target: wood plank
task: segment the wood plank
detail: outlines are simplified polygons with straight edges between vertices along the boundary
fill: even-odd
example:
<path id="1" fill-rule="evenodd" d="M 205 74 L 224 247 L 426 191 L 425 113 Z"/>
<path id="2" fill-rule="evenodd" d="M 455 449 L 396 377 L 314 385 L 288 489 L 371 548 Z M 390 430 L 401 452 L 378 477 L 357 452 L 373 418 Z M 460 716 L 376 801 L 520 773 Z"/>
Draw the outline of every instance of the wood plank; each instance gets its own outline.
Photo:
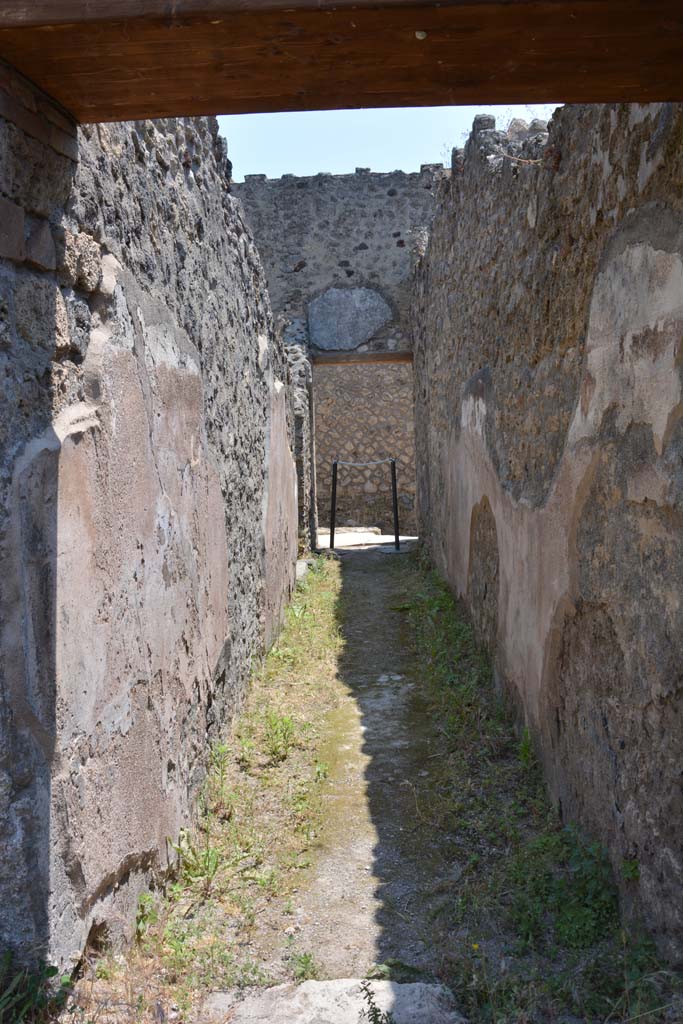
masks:
<path id="1" fill-rule="evenodd" d="M 103 9 L 99 0 L 84 4 L 84 21 L 40 27 L 0 28 L 0 55 L 83 122 L 221 113 L 469 103 L 588 102 L 683 100 L 683 3 L 666 0 L 513 0 L 507 3 L 472 0 L 439 7 L 412 3 L 395 6 L 326 9 L 266 10 L 250 2 L 250 9 L 212 18 L 204 14 L 128 19 L 117 17 L 122 5 L 110 4 L 117 16 L 107 20 L 90 20 Z M 186 12 L 195 0 L 178 0 L 167 8 Z M 146 10 L 161 0 L 143 0 L 138 9 Z M 23 4 L 14 0 L 15 20 Z M 44 9 L 48 0 L 40 0 L 35 9 Z M 23 0 L 25 13 L 35 6 Z"/>
<path id="2" fill-rule="evenodd" d="M 358 0 L 269 0 L 171 0 L 115 0 L 115 15 L 116 20 L 163 18 L 171 21 L 198 15 L 217 18 L 224 14 L 247 11 L 262 12 L 273 10 L 320 10 L 359 7 Z M 112 0 L 4 0 L 0 9 L 0 28 L 32 27 L 72 23 L 103 22 L 112 19 Z M 417 0 L 383 0 L 373 6 L 384 8 L 415 4 Z M 451 5 L 491 4 L 497 0 L 446 0 Z M 527 5 L 534 0 L 506 0 L 508 4 Z M 566 0 L 550 0 L 561 5 Z M 428 7 L 431 0 L 420 0 Z"/>
<path id="3" fill-rule="evenodd" d="M 336 352 L 313 352 L 310 356 L 313 366 L 325 366 L 359 364 L 404 364 L 413 362 L 413 351 L 350 352 L 334 351 Z"/>

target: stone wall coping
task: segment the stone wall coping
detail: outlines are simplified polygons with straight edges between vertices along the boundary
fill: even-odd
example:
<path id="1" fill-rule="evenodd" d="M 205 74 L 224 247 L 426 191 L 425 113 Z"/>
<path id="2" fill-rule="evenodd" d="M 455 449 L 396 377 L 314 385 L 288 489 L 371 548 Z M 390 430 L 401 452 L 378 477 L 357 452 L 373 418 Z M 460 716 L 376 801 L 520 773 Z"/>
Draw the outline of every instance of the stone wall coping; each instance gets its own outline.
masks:
<path id="1" fill-rule="evenodd" d="M 410 172 L 397 169 L 389 172 L 375 172 L 365 168 L 357 168 L 353 173 L 339 174 L 333 174 L 329 172 L 319 172 L 313 175 L 303 175 L 285 174 L 280 177 L 270 178 L 265 174 L 246 174 L 243 181 L 233 181 L 233 187 L 239 188 L 250 185 L 287 186 L 316 182 L 320 183 L 355 182 L 359 177 L 384 182 L 397 178 L 412 182 L 418 182 L 426 176 L 448 176 L 451 170 L 442 164 L 421 164 L 420 171 Z"/>

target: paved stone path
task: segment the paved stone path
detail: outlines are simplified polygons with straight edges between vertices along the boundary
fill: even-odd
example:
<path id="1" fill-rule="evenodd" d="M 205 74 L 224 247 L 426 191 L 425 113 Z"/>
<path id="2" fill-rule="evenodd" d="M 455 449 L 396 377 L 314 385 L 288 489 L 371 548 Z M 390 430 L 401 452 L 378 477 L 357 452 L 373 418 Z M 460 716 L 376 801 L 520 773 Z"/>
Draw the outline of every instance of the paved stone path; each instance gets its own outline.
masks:
<path id="1" fill-rule="evenodd" d="M 342 566 L 342 631 L 345 641 L 339 672 L 348 693 L 329 717 L 320 759 L 331 769 L 324 793 L 325 823 L 315 855 L 294 899 L 291 933 L 296 949 L 312 953 L 322 978 L 337 980 L 282 986 L 252 996 L 218 1020 L 235 1022 L 286 1021 L 298 1024 L 357 1024 L 364 1005 L 358 981 L 376 966 L 389 964 L 407 982 L 435 972 L 438 952 L 430 941 L 430 903 L 441 880 L 455 870 L 452 858 L 420 816 L 421 793 L 428 787 L 434 739 L 432 719 L 427 715 L 414 675 L 415 669 L 406 629 L 405 554 L 410 544 L 397 554 L 391 545 L 339 549 Z M 439 985 L 372 982 L 380 1007 L 392 1011 L 397 1024 L 454 1024 L 462 1020 Z M 268 937 L 261 935 L 266 960 Z"/>

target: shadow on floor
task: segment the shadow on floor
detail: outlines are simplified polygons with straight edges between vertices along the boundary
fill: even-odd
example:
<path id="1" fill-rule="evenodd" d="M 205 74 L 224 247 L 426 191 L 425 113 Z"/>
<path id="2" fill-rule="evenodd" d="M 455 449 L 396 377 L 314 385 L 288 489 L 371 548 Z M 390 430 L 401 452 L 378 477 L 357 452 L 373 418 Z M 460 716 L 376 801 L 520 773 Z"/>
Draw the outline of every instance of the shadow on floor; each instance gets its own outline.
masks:
<path id="1" fill-rule="evenodd" d="M 316 861 L 300 899 L 306 910 L 301 942 L 310 944 L 326 975 L 334 977 L 362 977 L 375 965 L 391 965 L 391 976 L 405 981 L 436 973 L 439 952 L 433 947 L 430 911 L 443 883 L 459 871 L 443 835 L 432 835 L 425 810 L 432 797 L 439 765 L 434 721 L 426 706 L 411 645 L 407 603 L 415 586 L 416 573 L 410 553 L 416 544 L 408 542 L 396 553 L 392 544 L 338 550 L 343 580 L 336 613 L 344 643 L 338 671 L 349 695 L 329 717 L 329 731 L 320 756 L 330 767 L 325 827 Z"/>

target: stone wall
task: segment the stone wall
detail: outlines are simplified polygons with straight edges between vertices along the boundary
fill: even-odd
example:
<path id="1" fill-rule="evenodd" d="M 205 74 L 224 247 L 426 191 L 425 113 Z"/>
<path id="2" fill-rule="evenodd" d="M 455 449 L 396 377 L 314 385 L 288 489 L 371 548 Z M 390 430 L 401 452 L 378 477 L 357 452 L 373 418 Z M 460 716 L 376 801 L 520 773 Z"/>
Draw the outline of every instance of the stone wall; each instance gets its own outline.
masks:
<path id="1" fill-rule="evenodd" d="M 248 176 L 243 184 L 233 184 L 232 191 L 243 204 L 265 266 L 273 309 L 283 317 L 285 344 L 310 352 L 313 359 L 321 352 L 405 351 L 410 348 L 409 307 L 412 252 L 433 215 L 435 185 L 446 173 L 440 165 L 425 165 L 419 173 L 376 174 L 363 169 L 348 175 L 285 176 L 272 181 L 263 175 Z M 414 531 L 414 440 L 406 434 L 413 422 L 406 394 L 412 389 L 410 365 L 388 365 L 380 369 L 376 365 L 322 368 L 315 372 L 315 407 L 316 463 L 320 474 L 319 513 L 322 524 L 329 524 L 329 481 L 331 460 L 346 446 L 351 446 L 357 460 L 371 461 L 379 450 L 391 452 L 401 460 L 402 507 L 406 529 Z M 391 523 L 391 498 L 380 482 L 356 472 L 347 474 L 340 489 L 339 520 L 378 525 Z M 405 413 L 392 434 L 397 412 Z"/>
<path id="2" fill-rule="evenodd" d="M 316 434 L 317 488 L 321 521 L 329 523 L 331 500 L 331 463 L 334 457 L 346 462 L 374 461 L 392 458 L 397 459 L 397 486 L 399 501 L 399 522 L 401 533 L 414 534 L 417 528 L 415 505 L 415 464 L 413 402 L 413 377 L 411 364 L 389 364 L 316 366 L 314 370 L 317 430 Z M 387 463 L 360 468 L 342 466 L 338 468 L 337 525 L 378 526 L 386 533 L 393 533 L 393 522 L 390 467 Z M 378 402 L 378 395 L 386 396 L 386 401 Z"/>
<path id="3" fill-rule="evenodd" d="M 408 349 L 410 345 L 409 316 L 411 248 L 433 216 L 435 183 L 444 172 L 442 166 L 425 165 L 419 173 L 374 173 L 361 169 L 346 175 L 319 174 L 308 178 L 286 175 L 279 179 L 269 179 L 264 175 L 248 175 L 243 183 L 232 183 L 232 193 L 241 200 L 265 267 L 273 310 L 287 319 L 286 341 L 300 341 L 322 350 Z"/>
<path id="4" fill-rule="evenodd" d="M 0 77 L 0 379 L 2 390 L 0 461 L 0 826 L 2 830 L 0 942 L 28 958 L 43 956 L 63 964 L 80 953 L 89 936 L 130 934 L 139 893 L 168 862 L 168 841 L 189 820 L 212 738 L 228 720 L 248 679 L 251 662 L 274 632 L 292 583 L 296 548 L 296 486 L 286 360 L 275 335 L 260 262 L 236 201 L 227 190 L 225 150 L 214 122 L 181 120 L 92 127 L 77 134 L 62 115 L 16 77 Z"/>
<path id="5" fill-rule="evenodd" d="M 294 423 L 294 453 L 297 473 L 298 493 L 298 512 L 300 552 L 304 554 L 317 547 L 317 507 L 315 461 L 315 429 L 312 367 L 304 345 L 296 343 L 287 345 L 285 349 L 288 363 L 292 388 Z M 285 322 L 280 320 L 279 327 L 281 333 Z"/>
<path id="6" fill-rule="evenodd" d="M 534 737 L 563 820 L 576 821 L 608 846 L 628 909 L 640 907 L 670 958 L 683 958 L 683 796 L 679 779 L 683 750 L 683 347 L 683 108 L 676 105 L 564 107 L 553 117 L 548 138 L 541 124 L 514 124 L 507 135 L 495 131 L 491 119 L 478 118 L 464 152 L 454 151 L 451 183 L 444 184 L 430 239 L 415 276 L 414 313 L 419 516 L 435 562 L 468 604 L 482 640 L 491 645 L 499 677 L 516 697 Z M 640 880 L 623 882 L 622 862 L 636 859 Z"/>

